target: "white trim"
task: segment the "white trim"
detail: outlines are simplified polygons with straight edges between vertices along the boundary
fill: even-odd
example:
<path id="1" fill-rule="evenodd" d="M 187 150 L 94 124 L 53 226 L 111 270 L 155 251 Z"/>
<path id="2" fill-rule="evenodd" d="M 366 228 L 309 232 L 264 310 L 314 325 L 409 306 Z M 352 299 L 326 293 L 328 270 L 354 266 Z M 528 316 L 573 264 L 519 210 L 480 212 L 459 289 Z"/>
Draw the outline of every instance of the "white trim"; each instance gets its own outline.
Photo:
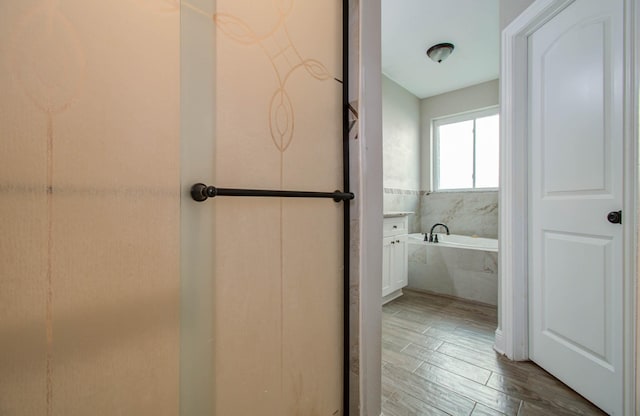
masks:
<path id="1" fill-rule="evenodd" d="M 448 115 L 439 116 L 431 119 L 432 124 L 436 124 L 441 125 L 454 123 L 456 122 L 470 120 L 475 118 L 479 118 L 487 116 L 499 114 L 500 107 L 501 106 L 497 105 L 490 106 L 476 109 Z"/>
<path id="2" fill-rule="evenodd" d="M 501 133 L 500 226 L 499 238 L 500 320 L 494 348 L 513 360 L 526 360 L 528 356 L 528 333 L 527 242 L 527 190 L 528 186 L 527 155 L 527 128 L 528 110 L 527 106 L 528 62 L 527 38 L 543 24 L 576 0 L 537 0 L 502 32 L 501 90 Z M 625 370 L 625 414 L 633 414 L 636 410 L 636 381 L 637 269 L 638 205 L 637 201 L 638 189 L 638 93 L 639 89 L 636 34 L 640 19 L 640 13 L 637 9 L 637 0 L 625 0 L 625 109 L 624 212 L 628 213 L 623 224 L 625 228 L 624 254 L 625 294 Z"/>
<path id="3" fill-rule="evenodd" d="M 447 193 L 465 193 L 498 192 L 500 188 L 465 188 L 463 189 L 446 189 L 434 191 L 425 191 L 430 194 Z"/>
<path id="4" fill-rule="evenodd" d="M 625 194 L 623 211 L 628 213 L 625 217 L 624 263 L 625 277 L 624 293 L 626 294 L 624 315 L 625 319 L 623 331 L 625 335 L 624 369 L 626 369 L 624 377 L 624 414 L 636 414 L 636 407 L 639 403 L 637 387 L 637 331 L 638 317 L 637 313 L 638 257 L 638 186 L 640 181 L 638 168 L 639 110 L 638 102 L 640 87 L 638 76 L 638 49 L 640 45 L 637 40 L 638 30 L 640 22 L 637 0 L 625 0 L 624 22 L 625 56 L 624 69 L 625 73 L 624 134 L 625 171 L 624 196 Z"/>
<path id="5" fill-rule="evenodd" d="M 474 109 L 468 110 L 437 116 L 430 119 L 430 122 L 437 120 L 460 116 L 464 116 L 465 114 L 478 112 L 495 109 L 498 113 L 501 105 L 497 104 L 493 104 L 487 106 L 479 107 Z"/>
<path id="6" fill-rule="evenodd" d="M 360 227 L 361 239 L 360 302 L 360 337 L 359 341 L 360 355 L 359 359 L 360 381 L 360 416 L 381 415 L 381 343 L 382 243 L 383 239 L 382 224 L 383 213 L 382 194 L 383 187 L 382 174 L 382 129 L 381 60 L 381 7 L 380 0 L 370 0 L 359 3 L 360 11 L 360 35 L 359 102 L 359 145 L 361 149 L 361 179 L 360 196 L 361 222 Z"/>
<path id="7" fill-rule="evenodd" d="M 527 39 L 530 34 L 575 0 L 537 0 L 502 31 L 501 89 L 500 110 L 501 117 L 500 152 L 500 206 L 499 247 L 500 315 L 498 331 L 502 334 L 501 345 L 495 345 L 509 358 L 515 360 L 528 360 L 528 331 L 527 244 L 527 191 L 528 187 L 527 160 L 527 70 L 528 54 Z"/>
<path id="8" fill-rule="evenodd" d="M 630 108 L 634 121 L 631 134 L 632 141 L 637 147 L 640 140 L 640 121 L 635 117 L 640 117 L 640 43 L 637 39 L 640 34 L 640 7 L 637 1 L 633 1 L 631 5 L 632 10 L 626 10 L 626 15 L 633 20 L 629 35 L 631 40 L 630 45 L 630 59 L 633 71 L 629 74 L 631 78 L 628 82 L 632 85 L 631 91 L 635 92 L 635 96 L 630 96 L 631 103 Z M 635 331 L 634 344 L 634 351 L 627 352 L 636 355 L 630 359 L 635 360 L 635 372 L 626 380 L 629 384 L 625 393 L 634 397 L 635 401 L 635 413 L 632 405 L 624 410 L 629 414 L 640 414 L 640 391 L 637 390 L 640 386 L 640 331 L 637 326 L 640 321 L 640 291 L 639 293 L 640 281 L 637 253 L 633 266 L 635 267 L 635 290 L 626 292 L 635 294 L 635 305 L 634 309 L 636 313 L 633 328 Z M 640 237 L 640 233 L 637 214 L 640 203 L 638 186 L 634 186 L 634 194 L 635 211 L 631 213 L 634 217 L 636 231 L 635 235 L 634 248 L 637 252 Z M 640 183 L 640 174 L 638 164 L 635 164 L 635 177 Z M 636 148 L 632 153 L 637 156 L 640 149 Z"/>

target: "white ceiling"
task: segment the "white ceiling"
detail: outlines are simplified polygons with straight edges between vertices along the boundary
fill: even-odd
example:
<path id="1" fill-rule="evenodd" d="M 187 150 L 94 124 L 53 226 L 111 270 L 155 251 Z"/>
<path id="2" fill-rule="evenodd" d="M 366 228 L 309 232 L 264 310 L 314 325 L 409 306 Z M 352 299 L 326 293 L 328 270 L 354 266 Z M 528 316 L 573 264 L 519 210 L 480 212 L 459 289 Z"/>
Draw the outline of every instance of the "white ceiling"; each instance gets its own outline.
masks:
<path id="1" fill-rule="evenodd" d="M 499 0 L 382 0 L 382 71 L 388 77 L 418 97 L 424 98 L 499 78 Z M 434 62 L 426 56 L 426 51 L 430 46 L 443 42 L 449 42 L 456 45 L 452 55 L 441 63 Z"/>

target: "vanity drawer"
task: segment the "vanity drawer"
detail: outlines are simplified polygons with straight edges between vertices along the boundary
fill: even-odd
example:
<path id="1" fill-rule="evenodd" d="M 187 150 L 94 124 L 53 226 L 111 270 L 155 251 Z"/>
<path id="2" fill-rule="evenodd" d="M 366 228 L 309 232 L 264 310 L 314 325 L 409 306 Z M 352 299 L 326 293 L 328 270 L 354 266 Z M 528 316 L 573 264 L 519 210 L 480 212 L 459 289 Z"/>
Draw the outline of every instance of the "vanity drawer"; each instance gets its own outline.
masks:
<path id="1" fill-rule="evenodd" d="M 398 235 L 403 234 L 408 234 L 408 222 L 406 216 L 402 216 L 400 217 L 392 217 L 384 218 L 383 225 L 383 237 Z"/>

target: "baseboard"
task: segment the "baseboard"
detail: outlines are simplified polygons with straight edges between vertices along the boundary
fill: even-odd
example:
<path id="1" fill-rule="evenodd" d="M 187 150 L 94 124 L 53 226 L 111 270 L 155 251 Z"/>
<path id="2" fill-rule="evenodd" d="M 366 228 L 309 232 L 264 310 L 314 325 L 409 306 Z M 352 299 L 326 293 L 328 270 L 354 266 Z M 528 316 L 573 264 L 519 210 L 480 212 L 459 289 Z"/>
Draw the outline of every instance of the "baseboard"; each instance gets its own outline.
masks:
<path id="1" fill-rule="evenodd" d="M 505 355 L 505 348 L 503 335 L 501 329 L 496 329 L 495 334 L 495 342 L 493 347 L 495 351 L 502 355 Z"/>
<path id="2" fill-rule="evenodd" d="M 393 300 L 398 298 L 403 295 L 403 290 L 401 289 L 399 289 L 387 295 L 382 298 L 382 305 L 392 301 Z"/>
<path id="3" fill-rule="evenodd" d="M 433 295 L 440 297 L 477 305 L 482 306 L 489 307 L 497 309 L 497 305 L 487 303 L 471 299 L 463 298 L 453 295 L 436 292 L 424 289 L 415 288 L 408 286 L 403 289 L 409 293 Z"/>

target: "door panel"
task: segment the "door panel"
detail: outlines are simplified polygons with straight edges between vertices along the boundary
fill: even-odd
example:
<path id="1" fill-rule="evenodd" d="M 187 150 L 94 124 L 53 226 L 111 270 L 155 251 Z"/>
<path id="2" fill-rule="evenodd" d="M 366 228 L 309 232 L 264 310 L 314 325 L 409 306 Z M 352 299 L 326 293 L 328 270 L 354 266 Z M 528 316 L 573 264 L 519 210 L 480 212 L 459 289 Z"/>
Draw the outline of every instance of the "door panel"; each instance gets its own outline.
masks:
<path id="1" fill-rule="evenodd" d="M 392 265 L 394 264 L 393 260 L 394 246 L 391 244 L 395 241 L 395 237 L 386 237 L 383 239 L 382 266 L 382 295 L 383 297 L 391 293 L 393 291 L 391 289 L 393 272 Z"/>
<path id="2" fill-rule="evenodd" d="M 393 253 L 393 270 L 392 275 L 394 280 L 393 285 L 394 288 L 402 288 L 408 284 L 408 273 L 407 269 L 408 265 L 408 235 L 402 235 L 400 236 L 396 236 L 395 244 L 392 251 Z"/>
<path id="3" fill-rule="evenodd" d="M 605 129 L 610 121 L 605 115 L 606 98 L 610 93 L 610 72 L 603 63 L 607 58 L 607 35 L 611 28 L 610 18 L 588 22 L 561 34 L 546 45 L 546 50 L 540 55 L 541 82 L 544 88 L 543 97 L 544 118 L 543 169 L 544 174 L 543 191 L 546 195 L 569 192 L 582 194 L 586 191 L 609 191 L 608 173 L 610 152 L 608 146 L 608 135 Z M 574 153 L 579 149 L 581 157 L 565 157 Z M 590 45 L 587 47 L 576 47 L 576 45 Z"/>
<path id="4" fill-rule="evenodd" d="M 529 223 L 530 356 L 536 362 L 610 414 L 622 414 L 623 368 L 623 343 L 622 320 L 623 315 L 622 226 L 607 222 L 607 213 L 622 208 L 623 161 L 622 146 L 623 62 L 622 1 L 575 1 L 535 32 L 529 39 L 530 143 L 530 219 Z"/>
<path id="5" fill-rule="evenodd" d="M 215 209 L 214 332 L 212 347 L 214 355 L 214 406 L 216 415 L 248 415 L 285 416 L 341 413 L 342 408 L 342 204 L 331 200 L 217 197 L 206 202 Z M 215 184 L 219 187 L 331 191 L 342 188 L 342 83 L 341 26 L 341 1 L 294 1 L 216 0 L 211 23 L 216 38 L 215 65 Z"/>
<path id="6" fill-rule="evenodd" d="M 586 355 L 590 354 L 595 359 L 610 362 L 610 346 L 605 342 L 612 339 L 612 327 L 608 313 L 615 306 L 610 304 L 610 298 L 611 284 L 610 279 L 612 247 L 611 240 L 598 237 L 552 232 L 543 232 L 544 270 L 540 277 L 540 284 L 544 291 L 542 298 L 544 315 L 542 326 L 548 334 L 567 347 Z M 568 262 L 567 258 L 581 260 Z"/>
<path id="7" fill-rule="evenodd" d="M 90 2 L 27 0 L 0 4 L 0 235 L 0 414 L 8 416 L 23 415 L 158 415 L 175 416 L 179 410 L 179 202 L 180 198 L 179 127 L 179 12 L 166 1 Z"/>

